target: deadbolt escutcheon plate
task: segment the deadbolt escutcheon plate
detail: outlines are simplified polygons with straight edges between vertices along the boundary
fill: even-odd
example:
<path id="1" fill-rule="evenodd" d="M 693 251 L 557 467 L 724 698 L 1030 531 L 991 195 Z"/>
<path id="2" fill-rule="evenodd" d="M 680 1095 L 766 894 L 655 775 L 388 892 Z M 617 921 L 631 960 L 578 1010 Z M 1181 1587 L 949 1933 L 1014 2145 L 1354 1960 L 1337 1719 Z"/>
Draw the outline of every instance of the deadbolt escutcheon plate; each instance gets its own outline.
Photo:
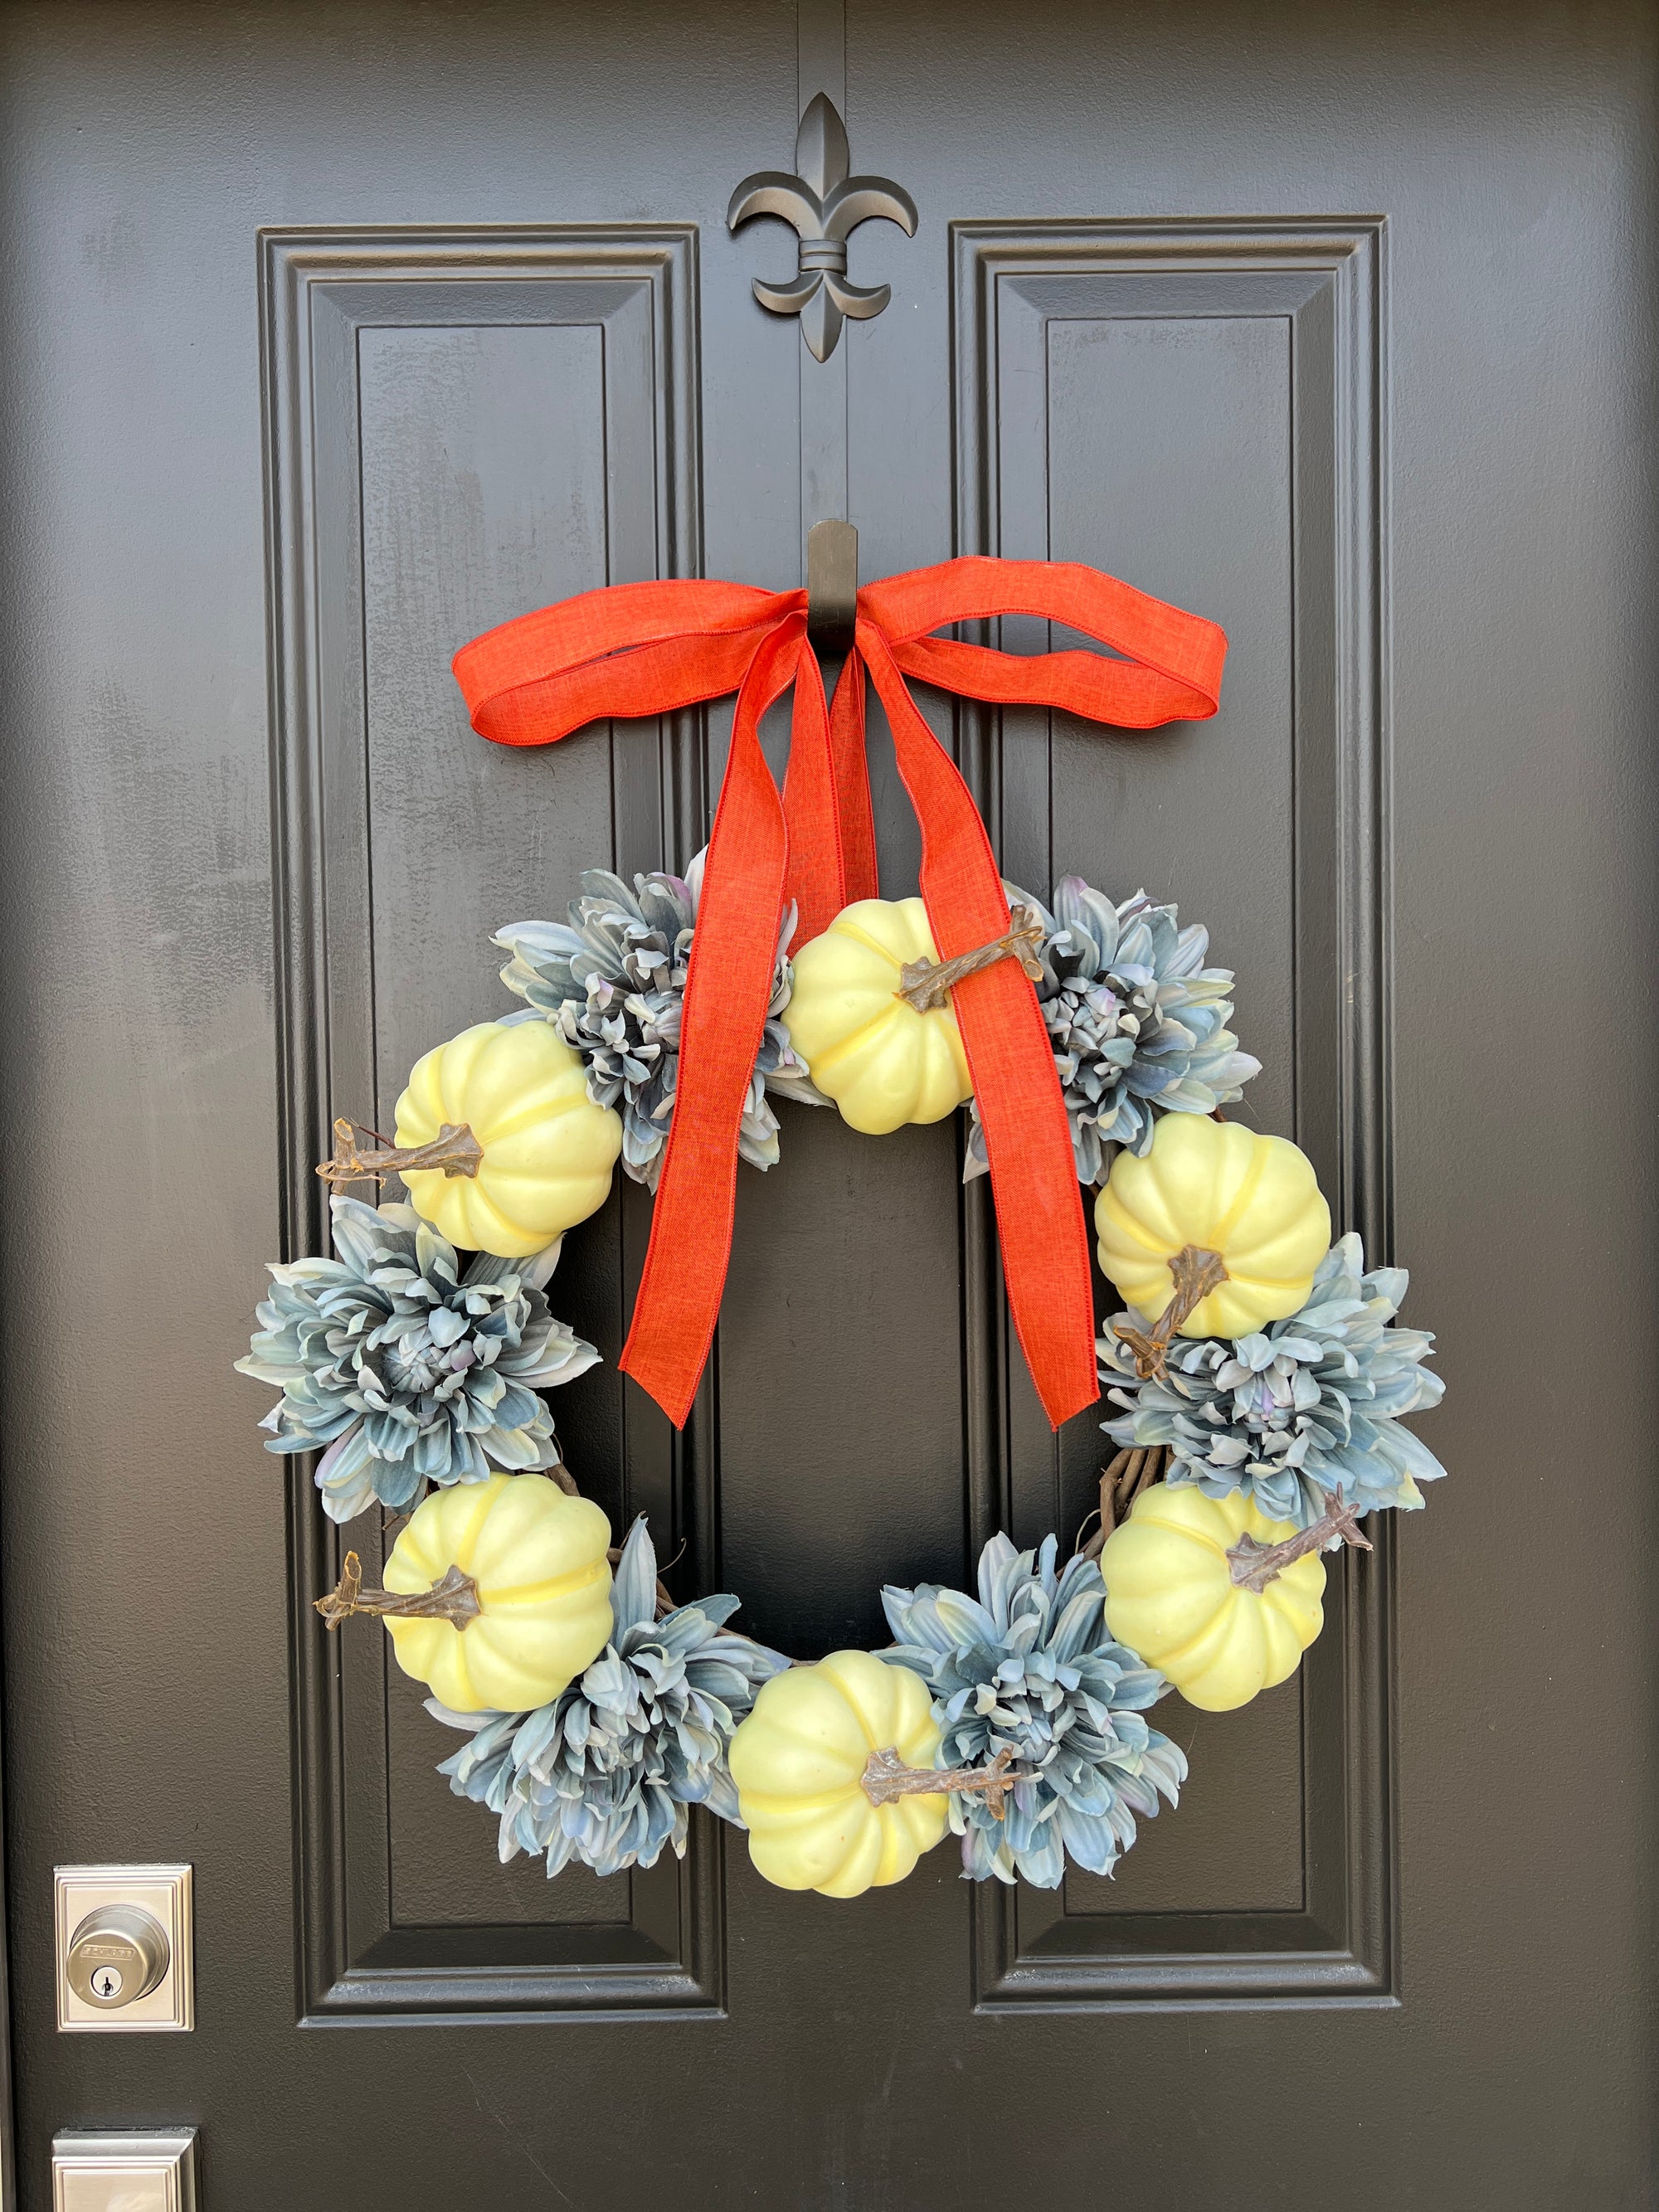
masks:
<path id="1" fill-rule="evenodd" d="M 193 2028 L 193 1913 L 191 1869 L 187 1865 L 143 1864 L 58 1867 L 54 1875 L 58 2027 L 62 2032 L 177 2033 Z"/>

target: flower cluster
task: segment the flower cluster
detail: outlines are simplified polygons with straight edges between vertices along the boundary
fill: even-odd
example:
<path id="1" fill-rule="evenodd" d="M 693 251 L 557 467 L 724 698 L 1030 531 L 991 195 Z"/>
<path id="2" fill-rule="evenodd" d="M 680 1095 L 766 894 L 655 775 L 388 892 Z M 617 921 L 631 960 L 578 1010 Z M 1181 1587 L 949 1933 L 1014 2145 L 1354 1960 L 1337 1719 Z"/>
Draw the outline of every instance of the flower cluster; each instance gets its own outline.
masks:
<path id="1" fill-rule="evenodd" d="M 1358 1513 L 1422 1505 L 1419 1484 L 1440 1478 L 1446 1471 L 1401 1418 L 1439 1403 L 1444 1384 L 1423 1364 L 1434 1343 L 1429 1333 L 1392 1327 L 1409 1279 L 1403 1269 L 1365 1270 L 1361 1240 L 1352 1233 L 1340 1238 L 1320 1266 L 1308 1300 L 1297 1315 L 1236 1340 L 1175 1339 L 1163 1378 L 1142 1381 L 1112 1324 L 1099 1342 L 1102 1378 L 1123 1415 L 1102 1425 L 1120 1446 L 1166 1445 L 1171 1455 L 1166 1480 L 1196 1484 L 1212 1498 L 1249 1488 L 1264 1514 L 1305 1528 L 1318 1519 L 1337 1488 Z M 1120 1315 L 1116 1320 L 1145 1328 L 1141 1316 Z"/>
<path id="2" fill-rule="evenodd" d="M 544 1292 L 560 1254 L 556 1242 L 531 1260 L 510 1261 L 480 1253 L 463 1267 L 453 1246 L 406 1205 L 374 1206 L 339 1195 L 331 1201 L 336 1256 L 270 1267 L 272 1291 L 256 1309 L 259 1328 L 237 1369 L 284 1394 L 262 1425 L 271 1432 L 265 1449 L 281 1455 L 321 1449 L 315 1478 L 327 1514 L 339 1522 L 355 1517 L 375 1500 L 395 1511 L 410 1508 L 427 1486 L 486 1480 L 495 1470 L 544 1470 L 560 1459 L 550 1413 L 537 1391 L 574 1379 L 598 1361 L 598 1352 L 550 1314 Z"/>
<path id="3" fill-rule="evenodd" d="M 623 1165 L 630 1177 L 655 1191 L 671 1124 L 678 1077 L 681 1021 L 701 885 L 703 855 L 697 855 L 684 879 L 659 872 L 635 877 L 633 889 L 605 870 L 585 871 L 565 924 L 529 921 L 503 927 L 492 940 L 511 954 L 501 978 L 532 1011 L 508 1019 L 548 1018 L 586 1064 L 589 1097 L 620 1112 L 623 1123 Z M 774 990 L 739 1131 L 739 1154 L 763 1170 L 779 1158 L 779 1125 L 768 1091 L 811 1104 L 822 1103 L 779 1018 L 792 995 L 793 970 L 784 951 L 796 926 L 793 906 L 785 914 L 778 945 Z"/>
<path id="4" fill-rule="evenodd" d="M 1206 966 L 1208 932 L 1194 924 L 1181 929 L 1175 905 L 1153 905 L 1143 890 L 1118 906 L 1073 875 L 1054 886 L 1053 912 L 1013 885 L 1006 886 L 1011 906 L 1022 903 L 1036 913 L 1044 927 L 1037 994 L 1048 1030 L 1071 1126 L 1078 1178 L 1087 1185 L 1101 1181 L 1116 1145 L 1144 1156 L 1152 1142 L 1155 1115 L 1172 1110 L 1205 1114 L 1242 1096 L 1242 1085 L 1261 1070 L 1226 1026 L 1231 1014 L 1232 971 Z M 983 1134 L 975 1109 L 968 1148 L 966 1175 L 987 1170 Z"/>
<path id="5" fill-rule="evenodd" d="M 984 1547 L 978 1571 L 979 1600 L 936 1585 L 883 1590 L 883 1603 L 898 1644 L 881 1656 L 910 1667 L 927 1680 L 943 1733 L 939 1766 L 982 1767 L 1006 1750 L 1029 1775 L 1015 1783 L 1000 1821 L 983 1799 L 952 1792 L 949 1805 L 968 1877 L 1057 1887 L 1068 1856 L 1085 1870 L 1106 1875 L 1135 1840 L 1135 1818 L 1157 1814 L 1160 1790 L 1174 1806 L 1188 1764 L 1180 1748 L 1147 1724 L 1142 1714 L 1169 1689 L 1163 1677 L 1109 1635 L 1104 1620 L 1104 1587 L 1097 1560 L 1075 1556 L 1057 1573 L 1057 1539 L 1048 1536 L 1038 1553 L 1019 1552 L 1000 1534 Z"/>
<path id="6" fill-rule="evenodd" d="M 707 1803 L 718 1816 L 739 1825 L 736 1790 L 726 1763 L 731 1737 L 762 1683 L 789 1663 L 778 1655 L 722 1627 L 740 1601 L 730 1595 L 708 1596 L 658 1618 L 655 1553 L 641 1516 L 623 1545 L 612 1589 L 613 1636 L 604 1653 L 554 1702 L 527 1714 L 461 1714 L 428 1699 L 434 1717 L 470 1733 L 470 1741 L 441 1765 L 454 1794 L 483 1804 L 500 1817 L 499 1854 L 504 1863 L 522 1851 L 544 1856 L 550 1877 L 575 1858 L 602 1875 L 655 1863 L 665 1844 L 684 1856 L 690 1803 Z"/>

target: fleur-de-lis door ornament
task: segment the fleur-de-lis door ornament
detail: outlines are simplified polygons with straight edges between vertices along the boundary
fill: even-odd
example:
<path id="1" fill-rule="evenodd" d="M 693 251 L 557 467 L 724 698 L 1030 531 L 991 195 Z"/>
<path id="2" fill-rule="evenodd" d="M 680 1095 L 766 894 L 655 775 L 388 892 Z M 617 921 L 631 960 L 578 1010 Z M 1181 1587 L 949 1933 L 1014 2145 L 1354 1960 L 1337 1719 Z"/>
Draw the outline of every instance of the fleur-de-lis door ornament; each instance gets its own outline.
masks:
<path id="1" fill-rule="evenodd" d="M 914 237 L 919 216 L 911 197 L 888 178 L 849 175 L 849 146 L 842 118 L 827 95 L 818 94 L 801 118 L 796 143 L 797 175 L 760 171 L 738 185 L 727 215 L 731 231 L 757 216 L 773 215 L 790 223 L 799 234 L 799 274 L 793 284 L 774 285 L 755 279 L 753 295 L 763 307 L 778 315 L 799 315 L 805 343 L 820 362 L 835 350 L 845 319 L 868 319 L 880 313 L 890 300 L 890 286 L 861 287 L 847 281 L 848 239 L 854 228 L 869 219 L 887 219 Z"/>

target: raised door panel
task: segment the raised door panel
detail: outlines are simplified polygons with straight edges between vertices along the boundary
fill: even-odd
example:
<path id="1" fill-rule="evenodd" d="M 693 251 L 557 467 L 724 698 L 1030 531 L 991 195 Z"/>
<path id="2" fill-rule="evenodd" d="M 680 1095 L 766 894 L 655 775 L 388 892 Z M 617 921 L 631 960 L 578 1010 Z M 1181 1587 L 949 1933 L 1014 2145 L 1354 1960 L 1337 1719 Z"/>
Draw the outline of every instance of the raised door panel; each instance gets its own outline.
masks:
<path id="1" fill-rule="evenodd" d="M 1211 929 L 1212 957 L 1240 973 L 1236 1029 L 1265 1067 L 1235 1115 L 1297 1138 L 1374 1249 L 1388 1239 L 1376 781 L 1380 708 L 1371 646 L 1381 620 L 1376 501 L 1381 429 L 1380 228 L 1370 224 L 1305 225 L 958 224 L 954 232 L 958 532 L 962 550 L 1091 563 L 1221 622 L 1231 640 L 1222 711 L 1212 723 L 1146 733 L 1109 732 L 1042 711 L 964 716 L 963 738 L 1009 878 L 1040 891 L 1074 871 L 1124 896 L 1142 886 Z M 1389 1985 L 1385 1556 L 1334 1571 L 1326 1633 L 1292 1684 L 1221 1723 L 1172 1699 L 1159 1712 L 1193 1759 L 1178 1817 L 1148 1828 L 1111 1882 L 1072 1873 L 1060 1893 L 981 1893 L 976 1900 L 978 1994 L 982 2005 L 1386 1996 Z M 1105 1442 L 1092 1413 L 1052 1437 L 991 1297 L 975 1359 L 988 1446 L 977 1487 L 985 1528 L 1004 1523 L 1024 1543 L 1057 1528 L 1066 1545 L 1090 1512 Z M 1078 642 L 1025 618 L 1001 624 L 1010 650 Z M 1364 994 L 1343 988 L 1344 975 L 1378 978 Z"/>
<path id="2" fill-rule="evenodd" d="M 387 1128 L 406 1073 L 420 1053 L 491 1010 L 511 1011 L 490 935 L 507 922 L 559 910 L 585 866 L 661 866 L 702 817 L 702 733 L 690 719 L 592 731 L 549 762 L 473 738 L 447 663 L 456 647 L 499 618 L 593 587 L 697 568 L 696 237 L 685 228 L 592 231 L 273 234 L 264 241 L 283 872 L 286 895 L 288 1224 L 293 1249 L 325 1249 L 324 1194 L 310 1170 L 335 1109 Z M 332 1578 L 340 1547 L 299 1474 L 293 1499 L 304 2002 L 310 2017 L 715 2006 L 721 1977 L 718 1856 L 700 1823 L 690 1856 L 602 1883 L 577 1869 L 553 1885 L 537 1864 L 493 1867 L 487 1813 L 450 1798 L 430 1769 L 457 1741 L 434 1729 L 379 1637 L 319 1639 L 308 1599 Z M 563 1451 L 618 1528 L 643 1510 L 671 1549 L 678 1527 L 706 1524 L 684 1500 L 691 1454 L 616 1364 L 649 1220 L 643 1194 L 621 1181 L 605 1210 L 571 1235 L 555 1306 L 605 1357 L 555 1403 Z M 349 1538 L 376 1570 L 388 1532 L 353 1525 Z"/>

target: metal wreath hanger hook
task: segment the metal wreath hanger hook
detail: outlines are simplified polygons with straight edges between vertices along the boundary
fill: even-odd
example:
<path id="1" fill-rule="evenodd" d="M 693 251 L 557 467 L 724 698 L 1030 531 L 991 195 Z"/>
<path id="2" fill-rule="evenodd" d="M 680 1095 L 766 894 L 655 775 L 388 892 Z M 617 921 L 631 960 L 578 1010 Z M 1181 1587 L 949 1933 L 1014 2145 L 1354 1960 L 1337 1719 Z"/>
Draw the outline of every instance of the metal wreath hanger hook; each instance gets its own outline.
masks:
<path id="1" fill-rule="evenodd" d="M 856 528 L 846 520 L 825 520 L 814 524 L 809 531 L 807 546 L 808 639 L 817 653 L 843 656 L 851 651 L 854 639 L 858 586 L 858 535 Z"/>
<path id="2" fill-rule="evenodd" d="M 771 214 L 792 224 L 800 237 L 797 278 L 787 286 L 753 281 L 754 296 L 765 309 L 780 315 L 798 314 L 808 349 L 822 362 L 835 350 L 845 319 L 868 319 L 880 313 L 890 300 L 890 286 L 860 287 L 847 280 L 847 240 L 853 228 L 868 219 L 889 219 L 914 238 L 919 217 L 914 200 L 899 185 L 884 177 L 849 175 L 850 153 L 844 124 L 831 100 L 819 92 L 802 115 L 796 142 L 797 175 L 759 171 L 738 184 L 728 210 L 728 228 L 733 232 L 755 216 Z"/>

